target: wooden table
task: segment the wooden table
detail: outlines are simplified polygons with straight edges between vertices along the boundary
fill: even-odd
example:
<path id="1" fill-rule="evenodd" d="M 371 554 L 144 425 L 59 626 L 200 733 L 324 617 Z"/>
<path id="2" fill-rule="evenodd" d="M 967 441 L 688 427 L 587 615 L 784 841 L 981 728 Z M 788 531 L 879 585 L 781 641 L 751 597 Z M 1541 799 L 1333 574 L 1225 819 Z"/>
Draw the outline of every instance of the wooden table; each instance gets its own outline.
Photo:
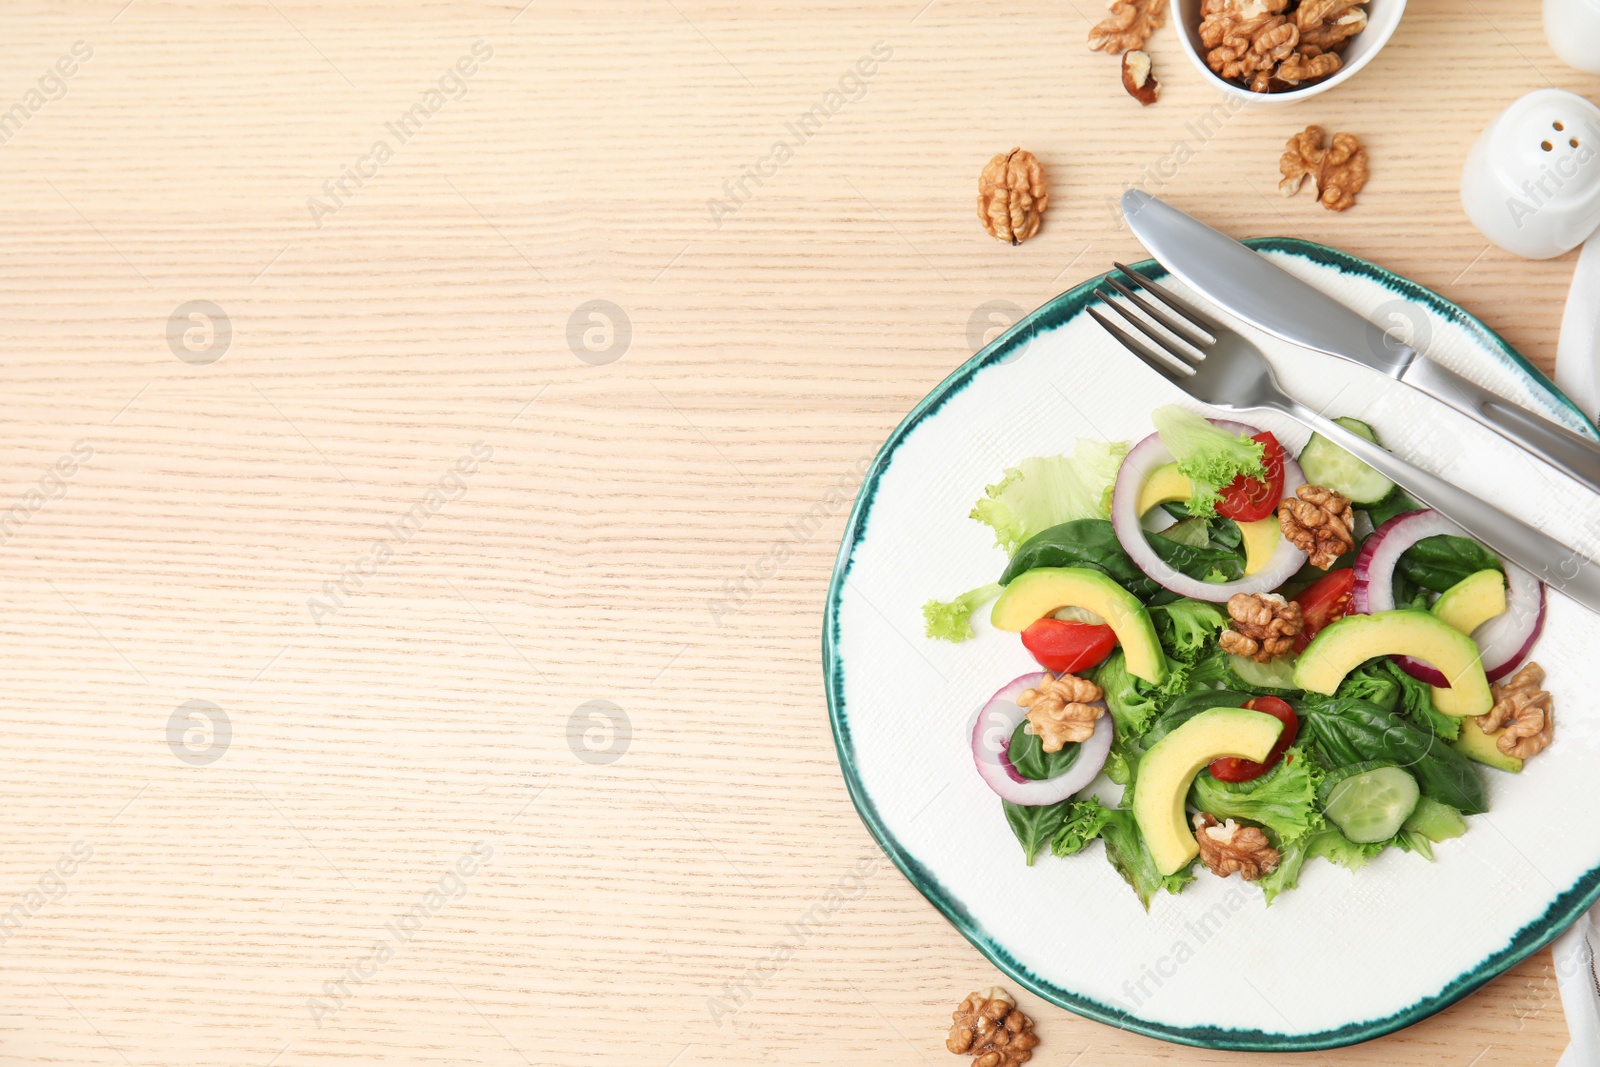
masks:
<path id="1" fill-rule="evenodd" d="M 1378 260 L 1468 306 L 1548 369 L 1572 260 L 1526 263 L 1487 246 L 1458 208 L 1456 179 L 1469 143 L 1502 106 L 1537 85 L 1596 90 L 1552 56 L 1534 3 L 1416 2 L 1387 50 L 1348 86 L 1288 111 L 1240 113 L 1205 140 L 1185 131 L 1217 98 L 1182 61 L 1170 27 L 1151 41 L 1164 100 L 1143 111 L 1122 93 L 1114 60 L 1085 51 L 1088 0 L 834 2 L 428 3 L 399 15 L 376 3 L 100 1 L 12 5 L 0 54 L 0 281 L 6 300 L 0 403 L 4 846 L 0 854 L 0 1063 L 112 1064 L 956 1064 L 941 1047 L 951 1005 L 997 975 L 880 857 L 846 798 L 827 724 L 817 658 L 823 594 L 858 473 L 909 406 L 970 355 L 993 301 L 1028 308 L 1139 248 L 1117 221 L 1112 198 L 1187 141 L 1193 157 L 1145 186 L 1237 234 L 1296 234 Z M 1566 1034 L 1547 952 L 1449 1010 L 1400 1034 L 1311 1063 L 1553 1064 Z M 1373 179 L 1354 210 L 1339 216 L 1273 190 L 1282 141 L 1310 122 L 1358 133 L 1369 146 Z M 1022 144 L 1049 167 L 1052 205 L 1039 238 L 1013 249 L 982 234 L 972 211 L 976 173 L 992 153 Z M 1271 1059 L 1188 1050 L 1116 1031 L 1023 997 L 1044 1039 L 1037 1064 L 1218 1064 Z"/>

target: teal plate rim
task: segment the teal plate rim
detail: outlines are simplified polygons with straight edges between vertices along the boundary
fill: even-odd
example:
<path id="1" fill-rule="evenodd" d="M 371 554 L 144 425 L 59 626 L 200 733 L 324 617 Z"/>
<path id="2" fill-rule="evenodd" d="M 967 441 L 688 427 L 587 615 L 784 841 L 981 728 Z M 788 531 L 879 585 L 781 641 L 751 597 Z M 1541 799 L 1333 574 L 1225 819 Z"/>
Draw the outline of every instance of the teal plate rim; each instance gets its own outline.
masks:
<path id="1" fill-rule="evenodd" d="M 1036 333 L 1060 327 L 1084 311 L 1101 274 L 1046 302 L 969 359 L 919 402 L 888 437 L 863 480 L 843 536 L 825 604 L 821 651 L 830 720 L 841 770 L 852 802 L 871 834 L 907 879 L 967 940 L 1006 975 L 1036 995 L 1074 1013 L 1125 1030 L 1166 1041 L 1210 1049 L 1236 1051 L 1315 1051 L 1347 1046 L 1391 1033 L 1443 1010 L 1549 943 L 1600 897 L 1600 865 L 1589 870 L 1551 903 L 1543 915 L 1518 930 L 1505 945 L 1447 984 L 1443 989 L 1387 1016 L 1312 1033 L 1296 1034 L 1209 1027 L 1178 1027 L 1146 1021 L 1127 1012 L 1060 988 L 1034 975 L 991 938 L 957 899 L 886 830 L 856 771 L 849 728 L 843 709 L 838 607 L 882 474 L 890 458 L 913 428 L 968 385 L 978 371 L 1024 349 Z M 1541 372 L 1481 320 L 1431 290 L 1368 261 L 1330 247 L 1295 238 L 1253 238 L 1243 242 L 1257 251 L 1286 253 L 1370 279 L 1462 326 L 1481 344 L 1530 381 L 1552 407 L 1590 437 L 1600 438 L 1592 421 Z M 1152 259 L 1135 265 L 1137 269 L 1160 280 L 1169 273 Z"/>

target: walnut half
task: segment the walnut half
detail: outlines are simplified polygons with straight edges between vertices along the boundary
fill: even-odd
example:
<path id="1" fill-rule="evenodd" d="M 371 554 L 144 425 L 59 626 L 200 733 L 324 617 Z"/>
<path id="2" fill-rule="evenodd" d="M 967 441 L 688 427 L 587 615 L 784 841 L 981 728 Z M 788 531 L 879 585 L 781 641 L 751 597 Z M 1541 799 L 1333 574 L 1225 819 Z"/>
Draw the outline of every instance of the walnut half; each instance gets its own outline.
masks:
<path id="1" fill-rule="evenodd" d="M 1342 211 L 1354 205 L 1356 196 L 1368 181 L 1366 150 L 1353 134 L 1335 133 L 1330 144 L 1324 146 L 1325 133 L 1321 127 L 1312 124 L 1290 138 L 1280 159 L 1280 192 L 1289 197 L 1298 191 L 1306 177 L 1310 177 L 1318 194 L 1318 200 L 1327 210 Z"/>
<path id="2" fill-rule="evenodd" d="M 1263 831 L 1256 827 L 1238 824 L 1231 818 L 1219 825 L 1214 816 L 1203 812 L 1194 814 L 1193 823 L 1201 860 L 1212 873 L 1224 878 L 1238 871 L 1245 880 L 1256 880 L 1275 869 L 1280 861 L 1280 853 L 1270 845 Z"/>
<path id="3" fill-rule="evenodd" d="M 1546 748 L 1553 738 L 1553 704 L 1551 694 L 1541 688 L 1546 674 L 1538 664 L 1530 662 L 1505 681 L 1491 684 L 1495 702 L 1488 713 L 1475 719 L 1478 725 L 1487 735 L 1500 731 L 1495 746 L 1506 755 L 1521 759 L 1529 758 Z"/>
<path id="4" fill-rule="evenodd" d="M 1122 60 L 1122 82 L 1126 91 L 1143 106 L 1149 106 L 1159 99 L 1161 88 L 1160 84 L 1153 76 L 1151 60 L 1147 52 L 1135 49 L 1124 52 Z"/>
<path id="5" fill-rule="evenodd" d="M 1341 556 L 1354 548 L 1355 540 L 1352 530 L 1354 519 L 1350 501 L 1336 491 L 1325 487 L 1307 484 L 1298 487 L 1294 496 L 1280 501 L 1277 513 L 1283 536 L 1307 554 L 1310 563 L 1315 567 L 1326 570 Z"/>
<path id="6" fill-rule="evenodd" d="M 1017 698 L 1017 705 L 1028 709 L 1027 732 L 1042 737 L 1042 749 L 1049 754 L 1059 751 L 1067 744 L 1086 740 L 1094 733 L 1095 723 L 1105 712 L 1105 707 L 1097 703 L 1103 696 L 1102 688 L 1092 682 L 1068 673 L 1056 677 L 1047 671 L 1037 687 L 1024 690 Z"/>
<path id="7" fill-rule="evenodd" d="M 984 168 L 980 176 L 976 211 L 986 231 L 995 238 L 1016 245 L 1034 236 L 1039 230 L 1048 202 L 1046 183 L 1042 166 L 1033 153 L 1014 147 L 1010 152 L 997 153 Z"/>
<path id="8" fill-rule="evenodd" d="M 973 1067 L 1017 1067 L 1031 1059 L 1033 1049 L 1039 1044 L 1031 1019 L 1016 1008 L 1014 999 L 998 986 L 971 993 L 953 1012 L 946 1048 L 953 1054 L 974 1056 Z"/>
<path id="9" fill-rule="evenodd" d="M 1108 4 L 1111 14 L 1089 30 L 1088 41 L 1090 50 L 1101 50 L 1113 55 L 1142 48 L 1150 35 L 1164 24 L 1167 6 L 1165 0 L 1111 0 Z"/>
<path id="10" fill-rule="evenodd" d="M 1227 607 L 1234 626 L 1219 635 L 1219 645 L 1225 651 L 1264 663 L 1291 650 L 1304 625 L 1300 605 L 1277 594 L 1269 593 L 1248 594 L 1238 593 L 1229 598 Z"/>

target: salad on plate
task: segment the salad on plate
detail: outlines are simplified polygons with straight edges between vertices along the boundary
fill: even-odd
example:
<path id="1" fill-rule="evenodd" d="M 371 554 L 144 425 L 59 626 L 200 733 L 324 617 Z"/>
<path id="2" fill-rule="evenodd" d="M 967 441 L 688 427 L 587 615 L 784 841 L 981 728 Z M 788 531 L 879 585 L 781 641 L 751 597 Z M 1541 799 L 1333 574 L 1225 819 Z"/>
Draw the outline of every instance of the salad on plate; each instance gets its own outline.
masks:
<path id="1" fill-rule="evenodd" d="M 1488 805 L 1481 768 L 1516 774 L 1553 740 L 1553 709 L 1542 669 L 1530 659 L 1546 615 L 1544 585 L 1338 447 L 1314 435 L 1296 458 L 1269 432 L 1169 405 L 1151 413 L 1156 432 L 1134 445 L 1079 439 L 1070 454 L 1025 459 L 984 491 L 971 516 L 990 527 L 1010 560 L 996 582 L 923 608 L 927 636 L 955 642 L 973 637 L 972 615 L 986 606 L 993 629 L 1015 633 L 1042 669 L 1005 682 L 978 711 L 969 736 L 976 773 L 997 797 L 1029 867 L 1041 856 L 1076 857 L 1095 841 L 1147 908 L 1158 890 L 1178 893 L 1204 870 L 1223 878 L 1236 874 L 1262 888 L 1267 903 L 1296 886 L 1308 863 L 1318 857 L 1355 870 L 1390 846 L 1431 861 L 1435 846 L 1463 834 Z M 1338 422 L 1378 444 L 1369 426 L 1348 417 Z"/>

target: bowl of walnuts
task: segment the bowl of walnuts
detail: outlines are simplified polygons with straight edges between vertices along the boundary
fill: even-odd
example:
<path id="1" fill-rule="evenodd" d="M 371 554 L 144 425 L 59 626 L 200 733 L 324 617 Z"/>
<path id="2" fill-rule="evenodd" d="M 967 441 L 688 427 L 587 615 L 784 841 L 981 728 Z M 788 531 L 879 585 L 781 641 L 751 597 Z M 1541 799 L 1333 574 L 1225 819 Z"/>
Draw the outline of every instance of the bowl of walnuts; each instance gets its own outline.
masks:
<path id="1" fill-rule="evenodd" d="M 1382 49 L 1399 24 L 1406 0 L 1171 0 L 1171 15 L 1186 53 L 1201 73 L 1227 95 L 1247 104 L 1282 105 L 1326 91 L 1353 76 Z"/>

